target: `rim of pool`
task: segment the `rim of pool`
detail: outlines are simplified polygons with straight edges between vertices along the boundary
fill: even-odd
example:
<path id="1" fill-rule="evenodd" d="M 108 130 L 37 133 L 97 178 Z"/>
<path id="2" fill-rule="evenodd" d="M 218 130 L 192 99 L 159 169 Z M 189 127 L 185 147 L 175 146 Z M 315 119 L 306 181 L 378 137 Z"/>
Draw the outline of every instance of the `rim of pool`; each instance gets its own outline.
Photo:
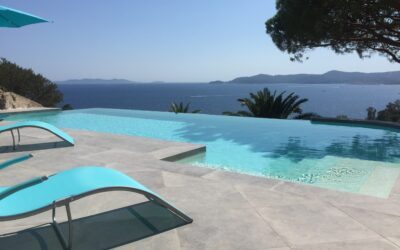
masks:
<path id="1" fill-rule="evenodd" d="M 315 122 L 303 120 L 286 120 L 198 114 L 178 114 L 167 112 L 95 108 L 65 111 L 30 113 L 12 115 L 2 118 L 7 121 L 36 120 L 47 122 L 59 127 L 132 136 L 139 136 L 164 140 L 201 144 L 206 145 L 207 152 L 177 161 L 198 166 L 224 170 L 305 184 L 330 189 L 384 198 L 388 197 L 400 174 L 400 129 L 380 127 L 379 124 L 365 125 L 353 123 Z"/>

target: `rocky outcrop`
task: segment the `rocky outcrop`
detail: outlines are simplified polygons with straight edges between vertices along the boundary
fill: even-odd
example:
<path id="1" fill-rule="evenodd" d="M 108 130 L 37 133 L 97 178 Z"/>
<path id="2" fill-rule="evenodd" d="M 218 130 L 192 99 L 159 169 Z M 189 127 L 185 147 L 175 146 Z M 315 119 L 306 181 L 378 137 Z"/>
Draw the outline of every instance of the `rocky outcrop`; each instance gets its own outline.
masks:
<path id="1" fill-rule="evenodd" d="M 42 107 L 42 105 L 29 99 L 19 95 L 12 92 L 7 92 L 0 89 L 0 110 L 24 109 L 29 108 L 33 108 Z"/>

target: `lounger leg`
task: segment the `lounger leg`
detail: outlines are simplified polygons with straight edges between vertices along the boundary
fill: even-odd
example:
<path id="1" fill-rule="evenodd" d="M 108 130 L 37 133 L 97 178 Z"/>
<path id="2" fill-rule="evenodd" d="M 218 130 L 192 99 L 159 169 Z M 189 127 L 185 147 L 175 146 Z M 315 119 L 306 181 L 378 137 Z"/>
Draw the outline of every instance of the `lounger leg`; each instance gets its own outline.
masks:
<path id="1" fill-rule="evenodd" d="M 70 205 L 68 202 L 65 206 L 67 214 L 68 220 L 69 235 L 68 236 L 68 244 L 71 248 L 72 246 L 73 229 L 72 218 L 70 209 Z"/>
<path id="2" fill-rule="evenodd" d="M 12 136 L 13 142 L 13 150 L 16 150 L 17 144 L 15 138 L 14 131 L 11 129 L 10 131 Z M 18 140 L 18 144 L 20 143 L 21 135 L 20 136 L 20 131 L 17 127 L 16 131 L 17 129 Z"/>
<path id="3" fill-rule="evenodd" d="M 14 133 L 11 128 L 10 132 L 13 139 L 13 150 L 15 150 L 15 138 Z"/>
<path id="4" fill-rule="evenodd" d="M 20 137 L 20 132 L 19 128 L 17 128 L 18 138 L 18 144 L 20 143 L 21 135 Z"/>
<path id="5" fill-rule="evenodd" d="M 52 219 L 53 223 L 52 224 L 59 239 L 64 249 L 68 249 L 68 250 L 72 249 L 72 243 L 73 231 L 72 218 L 71 214 L 70 207 L 69 203 L 66 203 L 65 206 L 67 214 L 68 222 L 68 233 L 69 233 L 68 237 L 68 241 L 66 240 L 64 235 L 61 230 L 56 220 L 56 205 L 57 204 L 53 203 L 52 214 Z"/>
<path id="6" fill-rule="evenodd" d="M 150 201 L 154 201 L 159 205 L 167 209 L 182 219 L 188 223 L 192 223 L 193 221 L 193 219 L 189 217 L 182 212 L 177 209 L 161 199 L 158 199 L 160 198 L 154 196 L 150 196 L 146 195 L 146 198 L 150 200 Z"/>

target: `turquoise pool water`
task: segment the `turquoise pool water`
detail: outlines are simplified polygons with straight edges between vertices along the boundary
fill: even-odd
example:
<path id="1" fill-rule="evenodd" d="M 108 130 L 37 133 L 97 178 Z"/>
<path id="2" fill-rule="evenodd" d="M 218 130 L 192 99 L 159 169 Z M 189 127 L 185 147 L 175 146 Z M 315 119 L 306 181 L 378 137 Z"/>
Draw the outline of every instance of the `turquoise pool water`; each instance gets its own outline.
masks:
<path id="1" fill-rule="evenodd" d="M 128 135 L 141 136 L 166 140 L 205 144 L 207 148 L 206 154 L 182 160 L 184 162 L 196 165 L 297 182 L 343 191 L 359 193 L 381 197 L 387 197 L 400 172 L 400 134 L 394 130 L 353 126 L 349 126 L 326 124 L 314 124 L 309 121 L 248 118 L 194 114 L 177 114 L 172 113 L 129 110 L 105 109 L 84 109 L 62 112 L 27 114 L 8 117 L 7 120 L 38 120 L 48 122 L 60 127 Z"/>

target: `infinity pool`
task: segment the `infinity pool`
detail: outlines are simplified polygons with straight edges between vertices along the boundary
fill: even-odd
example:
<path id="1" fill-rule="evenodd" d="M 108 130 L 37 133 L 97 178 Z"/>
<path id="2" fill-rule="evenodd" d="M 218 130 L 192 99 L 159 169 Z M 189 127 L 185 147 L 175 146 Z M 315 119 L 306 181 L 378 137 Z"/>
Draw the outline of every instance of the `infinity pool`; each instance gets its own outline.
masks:
<path id="1" fill-rule="evenodd" d="M 208 150 L 205 154 L 185 159 L 180 161 L 195 165 L 302 183 L 332 189 L 363 194 L 380 197 L 388 197 L 400 171 L 400 134 L 394 130 L 344 125 L 322 124 L 315 124 L 308 121 L 248 118 L 194 114 L 177 114 L 172 113 L 129 110 L 105 109 L 84 109 L 60 112 L 27 114 L 11 116 L 6 120 L 38 120 L 48 122 L 59 127 L 154 138 L 166 140 L 205 144 Z"/>

